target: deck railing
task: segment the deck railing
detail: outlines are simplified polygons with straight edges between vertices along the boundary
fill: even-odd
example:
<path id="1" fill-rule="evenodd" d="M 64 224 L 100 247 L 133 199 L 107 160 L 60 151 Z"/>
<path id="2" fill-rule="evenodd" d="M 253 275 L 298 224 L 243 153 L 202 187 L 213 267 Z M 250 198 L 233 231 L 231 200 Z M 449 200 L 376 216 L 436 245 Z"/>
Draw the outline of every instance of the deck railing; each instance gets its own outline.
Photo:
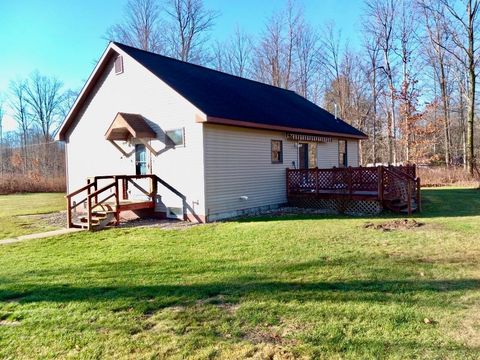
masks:
<path id="1" fill-rule="evenodd" d="M 404 166 L 353 167 L 322 169 L 318 168 L 308 169 L 287 169 L 287 195 L 308 195 L 333 198 L 370 199 L 381 201 L 397 199 L 407 204 L 408 212 L 412 213 L 412 198 L 416 200 L 418 209 L 420 205 L 420 180 L 416 176 L 416 168 L 414 164 Z"/>

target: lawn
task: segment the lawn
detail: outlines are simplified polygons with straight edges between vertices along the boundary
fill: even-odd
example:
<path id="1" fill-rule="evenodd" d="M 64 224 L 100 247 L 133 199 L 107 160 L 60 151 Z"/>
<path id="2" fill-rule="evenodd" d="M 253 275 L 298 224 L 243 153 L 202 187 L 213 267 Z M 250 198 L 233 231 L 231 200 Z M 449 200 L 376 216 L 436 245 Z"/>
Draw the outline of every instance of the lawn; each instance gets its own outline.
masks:
<path id="1" fill-rule="evenodd" d="M 368 220 L 376 223 L 391 221 L 392 217 L 362 219 L 342 216 L 290 217 L 212 224 L 179 230 L 143 229 L 116 229 L 93 233 L 84 232 L 50 239 L 38 240 L 0 247 L 0 358 L 88 358 L 261 359 L 326 358 L 342 359 L 385 358 L 459 359 L 478 358 L 480 344 L 480 191 L 472 189 L 446 188 L 424 190 L 425 204 L 423 214 L 415 219 L 426 224 L 415 229 L 384 232 L 363 226 Z"/>
<path id="2" fill-rule="evenodd" d="M 43 194 L 26 194 L 6 195 L 0 196 L 0 239 L 44 231 L 53 230 L 53 228 L 39 223 L 28 217 L 26 215 L 44 214 L 61 211 L 65 209 L 66 205 L 64 194 L 56 193 L 45 193 Z"/>

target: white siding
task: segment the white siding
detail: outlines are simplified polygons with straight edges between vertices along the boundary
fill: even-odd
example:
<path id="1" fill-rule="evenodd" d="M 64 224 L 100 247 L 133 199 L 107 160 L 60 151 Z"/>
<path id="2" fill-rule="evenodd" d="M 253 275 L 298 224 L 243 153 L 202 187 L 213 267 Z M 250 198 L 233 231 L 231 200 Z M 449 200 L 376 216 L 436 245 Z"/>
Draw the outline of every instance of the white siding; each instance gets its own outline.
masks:
<path id="1" fill-rule="evenodd" d="M 84 185 L 87 177 L 98 175 L 127 174 L 135 174 L 134 154 L 126 157 L 104 138 L 104 134 L 118 112 L 135 113 L 143 115 L 158 134 L 158 139 L 152 141 L 152 147 L 161 154 L 150 156 L 152 173 L 157 175 L 186 196 L 187 205 L 193 207 L 198 215 L 204 215 L 203 134 L 203 126 L 195 122 L 195 116 L 205 116 L 172 89 L 128 56 L 124 56 L 124 73 L 115 75 L 112 60 L 77 119 L 76 124 L 67 135 L 68 173 L 68 189 L 72 191 Z M 185 127 L 186 146 L 173 149 L 165 149 L 163 131 Z M 166 206 L 182 207 L 182 201 L 175 195 L 159 185 L 159 192 Z M 125 143 L 124 148 L 129 152 L 134 148 Z"/>
<path id="2" fill-rule="evenodd" d="M 205 180 L 206 210 L 210 220 L 235 215 L 235 212 L 247 209 L 278 205 L 286 202 L 286 167 L 292 168 L 292 161 L 297 162 L 297 150 L 296 143 L 287 141 L 283 132 L 250 129 L 209 124 L 204 124 L 205 146 Z M 271 140 L 283 140 L 283 164 L 271 164 Z M 242 200 L 241 196 L 247 196 L 249 200 Z"/>
<path id="3" fill-rule="evenodd" d="M 359 141 L 357 140 L 348 140 L 347 143 L 347 147 L 348 165 L 354 167 L 358 167 L 359 165 Z"/>
<path id="4" fill-rule="evenodd" d="M 321 143 L 318 144 L 317 149 L 318 152 L 317 157 L 318 168 L 325 168 L 338 167 L 338 161 L 339 157 L 338 152 L 338 140 L 333 138 L 331 142 Z"/>
<path id="5" fill-rule="evenodd" d="M 339 167 L 338 139 L 332 139 L 332 142 L 323 143 L 319 143 L 317 149 L 318 153 L 317 158 L 318 168 L 324 168 Z M 356 168 L 359 164 L 358 148 L 359 142 L 358 140 L 347 140 L 347 153 L 348 165 Z"/>

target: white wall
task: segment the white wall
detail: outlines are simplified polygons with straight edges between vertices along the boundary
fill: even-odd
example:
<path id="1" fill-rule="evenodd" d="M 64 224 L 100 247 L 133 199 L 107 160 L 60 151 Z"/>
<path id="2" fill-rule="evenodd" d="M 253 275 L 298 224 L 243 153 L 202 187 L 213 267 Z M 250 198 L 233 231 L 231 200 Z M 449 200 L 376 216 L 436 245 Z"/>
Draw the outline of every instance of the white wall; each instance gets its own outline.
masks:
<path id="1" fill-rule="evenodd" d="M 204 215 L 203 134 L 202 125 L 195 122 L 195 116 L 205 116 L 173 90 L 128 56 L 124 56 L 124 73 L 116 75 L 113 68 L 113 60 L 108 66 L 85 106 L 80 113 L 75 126 L 71 128 L 67 135 L 68 177 L 68 186 L 70 192 L 84 185 L 87 177 L 99 175 L 126 174 L 135 174 L 135 154 L 126 157 L 103 137 L 106 131 L 118 112 L 137 113 L 145 117 L 158 135 L 158 139 L 152 141 L 153 148 L 162 153 L 156 156 L 151 154 L 151 171 L 163 179 L 187 197 L 187 204 L 194 207 L 197 214 Z M 185 127 L 186 146 L 173 149 L 165 149 L 163 131 Z M 176 196 L 159 185 L 159 191 L 166 206 L 181 206 L 183 202 Z M 132 151 L 133 147 L 124 146 L 127 151 Z"/>
<path id="2" fill-rule="evenodd" d="M 317 144 L 317 152 L 318 150 L 317 158 L 318 168 L 324 168 L 339 167 L 338 140 L 333 138 L 331 142 L 321 143 Z M 347 155 L 348 165 L 356 168 L 359 164 L 358 148 L 359 144 L 359 140 L 352 140 L 348 139 L 347 142 Z"/>

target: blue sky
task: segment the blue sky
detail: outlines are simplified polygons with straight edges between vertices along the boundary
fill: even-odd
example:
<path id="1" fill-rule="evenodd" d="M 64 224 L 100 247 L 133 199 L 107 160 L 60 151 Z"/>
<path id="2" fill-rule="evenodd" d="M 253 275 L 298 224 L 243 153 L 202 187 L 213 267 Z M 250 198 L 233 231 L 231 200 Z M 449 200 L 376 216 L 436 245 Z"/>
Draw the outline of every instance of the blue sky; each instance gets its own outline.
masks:
<path id="1" fill-rule="evenodd" d="M 120 21 L 126 1 L 120 0 L 0 0 L 0 93 L 5 93 L 10 81 L 18 77 L 26 77 L 37 68 L 42 74 L 55 76 L 63 81 L 66 87 L 77 89 L 81 87 L 92 70 L 95 60 L 102 54 L 107 42 L 102 38 L 109 26 Z M 250 33 L 256 34 L 260 32 L 265 21 L 273 12 L 284 7 L 285 0 L 204 0 L 207 7 L 219 11 L 220 15 L 211 37 L 222 40 L 234 31 L 236 24 Z M 358 41 L 359 23 L 363 5 L 363 0 L 298 0 L 304 7 L 307 18 L 314 25 L 320 26 L 331 20 L 342 30 L 342 34 L 354 46 Z M 5 124 L 6 130 L 11 130 L 15 125 L 8 115 Z"/>

